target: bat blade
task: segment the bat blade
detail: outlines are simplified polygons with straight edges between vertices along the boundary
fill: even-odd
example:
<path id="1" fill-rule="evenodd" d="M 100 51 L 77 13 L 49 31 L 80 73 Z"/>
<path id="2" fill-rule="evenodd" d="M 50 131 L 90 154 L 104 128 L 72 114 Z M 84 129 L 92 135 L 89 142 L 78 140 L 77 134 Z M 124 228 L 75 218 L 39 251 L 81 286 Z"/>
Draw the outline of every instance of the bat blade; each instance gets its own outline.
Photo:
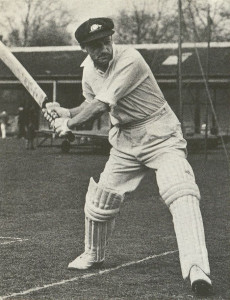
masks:
<path id="1" fill-rule="evenodd" d="M 38 104 L 41 108 L 44 107 L 46 102 L 48 101 L 47 96 L 45 93 L 33 78 L 24 67 L 4 44 L 0 41 L 0 58 L 5 64 L 12 72 L 23 85 Z"/>
<path id="2" fill-rule="evenodd" d="M 48 102 L 48 98 L 44 91 L 41 88 L 33 78 L 24 67 L 4 44 L 0 41 L 0 58 L 5 64 L 12 72 L 23 85 L 38 104 L 41 108 L 45 108 L 45 104 Z M 73 133 L 70 131 L 68 132 L 67 133 L 67 137 L 69 141 L 74 141 L 75 137 Z"/>

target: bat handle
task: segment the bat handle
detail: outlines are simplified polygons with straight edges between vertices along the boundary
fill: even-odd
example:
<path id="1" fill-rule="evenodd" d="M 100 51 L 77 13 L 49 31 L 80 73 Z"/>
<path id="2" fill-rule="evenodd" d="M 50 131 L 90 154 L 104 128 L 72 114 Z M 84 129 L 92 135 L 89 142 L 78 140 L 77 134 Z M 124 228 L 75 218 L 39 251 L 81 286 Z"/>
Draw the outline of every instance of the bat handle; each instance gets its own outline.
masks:
<path id="1" fill-rule="evenodd" d="M 75 138 L 74 134 L 70 131 L 66 133 L 68 134 L 66 136 L 69 142 L 73 142 L 75 139 Z"/>
<path id="2" fill-rule="evenodd" d="M 66 133 L 66 138 L 67 138 L 69 142 L 73 142 L 75 139 L 75 138 L 74 134 L 70 131 Z M 42 108 L 46 108 L 46 103 L 48 103 L 48 97 L 43 103 Z M 57 114 L 55 115 L 53 115 L 53 120 L 59 117 Z"/>
<path id="3" fill-rule="evenodd" d="M 74 134 L 70 131 L 68 131 L 65 136 L 68 140 L 69 142 L 73 142 L 75 139 L 75 138 Z M 53 116 L 53 120 L 54 120 L 59 117 L 57 114 Z"/>
<path id="4" fill-rule="evenodd" d="M 69 142 L 73 142 L 75 139 L 75 138 L 74 134 L 70 131 L 69 130 L 66 134 L 66 138 L 67 138 Z M 54 116 L 53 114 L 53 120 L 54 120 L 59 117 L 56 113 Z"/>

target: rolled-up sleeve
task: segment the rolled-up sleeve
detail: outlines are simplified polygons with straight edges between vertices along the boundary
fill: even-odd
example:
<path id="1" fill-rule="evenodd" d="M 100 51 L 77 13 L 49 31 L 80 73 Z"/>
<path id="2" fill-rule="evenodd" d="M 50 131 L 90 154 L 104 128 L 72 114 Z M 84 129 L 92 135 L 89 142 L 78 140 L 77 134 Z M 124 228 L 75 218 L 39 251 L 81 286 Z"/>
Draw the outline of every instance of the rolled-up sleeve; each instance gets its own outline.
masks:
<path id="1" fill-rule="evenodd" d="M 121 99 L 130 93 L 146 79 L 149 75 L 148 67 L 146 63 L 140 53 L 135 50 L 131 52 L 128 51 L 122 55 L 117 61 L 113 68 L 109 73 L 103 84 L 103 86 L 99 92 L 94 96 L 98 100 L 104 102 L 112 106 L 116 105 L 117 101 Z"/>
<path id="2" fill-rule="evenodd" d="M 83 79 L 82 86 L 82 92 L 86 102 L 91 103 L 95 97 L 94 93 L 93 93 L 92 89 L 88 83 L 84 80 Z"/>

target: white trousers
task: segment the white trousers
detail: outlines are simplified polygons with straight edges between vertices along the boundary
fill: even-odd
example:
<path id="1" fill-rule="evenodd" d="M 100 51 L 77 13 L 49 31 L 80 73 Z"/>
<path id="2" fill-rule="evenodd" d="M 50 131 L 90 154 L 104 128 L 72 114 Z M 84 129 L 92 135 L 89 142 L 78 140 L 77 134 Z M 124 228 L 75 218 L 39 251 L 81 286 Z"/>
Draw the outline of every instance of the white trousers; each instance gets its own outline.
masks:
<path id="1" fill-rule="evenodd" d="M 161 163 L 166 158 L 186 158 L 186 149 L 187 143 L 182 136 L 181 125 L 179 121 L 169 106 L 166 103 L 160 110 L 145 120 L 141 120 L 133 125 L 120 127 L 114 126 L 110 131 L 109 136 L 109 140 L 112 147 L 109 159 L 100 178 L 100 183 L 109 188 L 117 190 L 123 193 L 134 191 L 140 183 L 149 168 L 152 169 L 157 170 Z"/>
<path id="2" fill-rule="evenodd" d="M 186 147 L 187 144 L 183 137 L 181 129 L 181 124 L 169 106 L 166 103 L 160 110 L 148 118 L 132 124 L 120 127 L 114 126 L 109 133 L 109 140 L 112 146 L 110 156 L 100 177 L 99 184 L 109 189 L 115 190 L 122 194 L 128 193 L 134 191 L 138 186 L 146 174 L 148 169 L 152 169 L 156 172 L 156 176 L 159 190 L 163 199 L 169 208 L 172 215 L 179 250 L 179 254 L 183 278 L 189 277 L 190 268 L 194 265 L 198 265 L 202 270 L 208 274 L 210 273 L 202 219 L 200 212 L 199 201 L 199 190 L 195 182 L 195 178 L 191 167 L 186 159 L 187 152 Z M 186 243 L 182 242 L 186 239 Z"/>

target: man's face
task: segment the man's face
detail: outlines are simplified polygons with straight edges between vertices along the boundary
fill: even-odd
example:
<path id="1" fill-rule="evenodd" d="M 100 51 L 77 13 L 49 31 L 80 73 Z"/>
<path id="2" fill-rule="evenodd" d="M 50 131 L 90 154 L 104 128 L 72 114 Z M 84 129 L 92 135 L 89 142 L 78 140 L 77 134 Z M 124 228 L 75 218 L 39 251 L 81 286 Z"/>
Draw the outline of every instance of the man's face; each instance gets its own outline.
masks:
<path id="1" fill-rule="evenodd" d="M 113 55 L 112 40 L 111 36 L 110 36 L 99 39 L 98 39 L 88 43 L 84 46 L 84 48 L 90 56 L 96 66 L 104 71 L 107 69 L 109 62 L 112 59 Z"/>

